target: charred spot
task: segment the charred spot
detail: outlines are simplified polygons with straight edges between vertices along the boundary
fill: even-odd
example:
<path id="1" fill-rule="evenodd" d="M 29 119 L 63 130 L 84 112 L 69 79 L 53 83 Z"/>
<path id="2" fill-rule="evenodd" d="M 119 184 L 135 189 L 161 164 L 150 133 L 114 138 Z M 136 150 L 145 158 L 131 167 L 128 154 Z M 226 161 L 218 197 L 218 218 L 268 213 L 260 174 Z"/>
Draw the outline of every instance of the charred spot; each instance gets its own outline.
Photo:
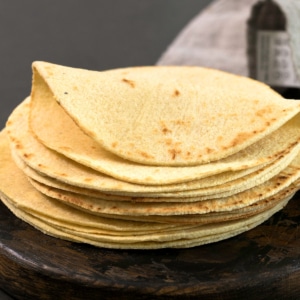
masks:
<path id="1" fill-rule="evenodd" d="M 16 149 L 22 149 L 24 147 L 19 143 L 16 144 Z"/>
<path id="2" fill-rule="evenodd" d="M 152 158 L 154 157 L 149 154 L 149 153 L 142 151 L 139 152 L 142 157 L 147 158 Z"/>
<path id="3" fill-rule="evenodd" d="M 175 89 L 173 93 L 173 96 L 176 97 L 180 95 L 180 91 L 177 89 Z"/>
<path id="4" fill-rule="evenodd" d="M 173 132 L 166 126 L 166 125 L 164 121 L 161 121 L 160 123 L 161 131 L 165 134 Z"/>
<path id="5" fill-rule="evenodd" d="M 175 160 L 177 155 L 180 154 L 181 154 L 181 150 L 173 149 L 169 149 L 168 152 L 170 153 L 172 160 Z"/>
<path id="6" fill-rule="evenodd" d="M 256 115 L 259 117 L 265 117 L 263 116 L 272 112 L 272 108 L 269 106 L 270 107 L 266 107 L 261 109 L 256 112 Z"/>
<path id="7" fill-rule="evenodd" d="M 209 154 L 213 152 L 214 150 L 208 147 L 206 149 L 206 153 Z"/>
<path id="8" fill-rule="evenodd" d="M 34 154 L 24 153 L 23 156 L 25 158 L 30 159 L 33 155 Z"/>
<path id="9" fill-rule="evenodd" d="M 122 81 L 127 84 L 131 87 L 134 88 L 135 86 L 135 82 L 132 80 L 125 78 L 123 78 Z"/>
<path id="10" fill-rule="evenodd" d="M 187 157 L 190 157 L 191 156 L 191 152 L 189 151 L 187 151 L 186 154 Z"/>
<path id="11" fill-rule="evenodd" d="M 254 134 L 252 133 L 246 132 L 242 132 L 238 134 L 237 135 L 231 142 L 231 145 L 229 146 L 235 146 L 246 140 Z"/>
<path id="12" fill-rule="evenodd" d="M 171 133 L 172 131 L 166 127 L 164 127 L 163 126 L 162 131 L 164 134 Z"/>

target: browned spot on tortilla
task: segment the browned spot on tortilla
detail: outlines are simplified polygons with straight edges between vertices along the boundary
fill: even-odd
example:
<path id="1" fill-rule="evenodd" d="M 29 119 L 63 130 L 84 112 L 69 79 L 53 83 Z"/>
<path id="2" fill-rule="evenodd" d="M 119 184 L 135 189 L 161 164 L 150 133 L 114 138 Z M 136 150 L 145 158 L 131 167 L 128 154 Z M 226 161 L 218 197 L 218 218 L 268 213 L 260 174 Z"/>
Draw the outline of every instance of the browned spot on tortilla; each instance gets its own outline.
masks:
<path id="1" fill-rule="evenodd" d="M 246 140 L 252 136 L 253 136 L 254 133 L 252 132 L 242 132 L 236 135 L 236 136 L 231 142 L 229 147 L 233 147 L 242 143 Z M 227 150 L 227 147 L 226 148 Z"/>
<path id="2" fill-rule="evenodd" d="M 73 197 L 69 197 L 59 193 L 57 195 L 59 199 L 61 199 L 70 203 L 72 203 L 78 206 L 83 207 L 86 205 L 83 205 L 83 201 L 80 200 L 80 199 Z"/>
<path id="3" fill-rule="evenodd" d="M 73 86 L 73 90 L 76 91 L 78 91 L 78 87 L 77 86 Z"/>
<path id="4" fill-rule="evenodd" d="M 113 142 L 111 146 L 114 148 L 116 147 L 118 143 L 117 142 Z"/>
<path id="5" fill-rule="evenodd" d="M 208 147 L 206 149 L 206 153 L 208 154 L 214 152 L 214 150 Z"/>
<path id="6" fill-rule="evenodd" d="M 161 131 L 165 134 L 173 132 L 172 131 L 166 127 L 165 127 L 161 129 L 163 130 Z"/>
<path id="7" fill-rule="evenodd" d="M 135 87 L 135 82 L 132 80 L 125 78 L 123 78 L 122 81 L 126 83 L 133 88 Z"/>
<path id="8" fill-rule="evenodd" d="M 261 109 L 257 111 L 256 112 L 256 116 L 260 117 L 264 117 L 267 113 L 268 114 L 272 113 L 272 109 L 271 106 L 267 106 L 267 107 Z"/>
<path id="9" fill-rule="evenodd" d="M 90 182 L 94 180 L 91 178 L 84 178 L 85 183 L 86 182 Z"/>
<path id="10" fill-rule="evenodd" d="M 161 121 L 160 123 L 161 131 L 165 134 L 173 132 L 167 127 L 167 126 L 164 121 Z"/>
<path id="11" fill-rule="evenodd" d="M 175 97 L 180 95 L 180 91 L 176 89 L 175 88 L 173 95 L 174 97 L 175 95 Z"/>
<path id="12" fill-rule="evenodd" d="M 17 143 L 15 147 L 17 148 L 15 149 L 22 149 L 23 148 L 22 144 L 18 143 Z"/>
<path id="13" fill-rule="evenodd" d="M 139 151 L 139 154 L 143 157 L 148 158 L 152 158 L 153 160 L 154 157 L 148 153 L 143 151 Z"/>
<path id="14" fill-rule="evenodd" d="M 173 149 L 169 149 L 168 151 L 170 154 L 172 159 L 175 160 L 177 155 L 181 154 L 182 151 L 179 149 L 171 148 Z"/>
<path id="15" fill-rule="evenodd" d="M 186 156 L 188 159 L 191 155 L 191 152 L 189 151 L 186 152 Z"/>
<path id="16" fill-rule="evenodd" d="M 172 122 L 172 124 L 179 126 L 187 128 L 185 129 L 191 128 L 192 124 L 192 120 L 191 119 L 187 120 L 177 119 L 178 120 L 174 120 L 170 121 Z"/>
<path id="17" fill-rule="evenodd" d="M 166 145 L 171 145 L 173 143 L 172 139 L 169 138 L 165 140 Z"/>
<path id="18" fill-rule="evenodd" d="M 23 156 L 28 159 L 29 159 L 33 156 L 35 156 L 33 154 L 29 153 L 23 153 Z"/>
<path id="19" fill-rule="evenodd" d="M 65 177 L 69 176 L 65 173 L 56 173 L 61 176 Z"/>

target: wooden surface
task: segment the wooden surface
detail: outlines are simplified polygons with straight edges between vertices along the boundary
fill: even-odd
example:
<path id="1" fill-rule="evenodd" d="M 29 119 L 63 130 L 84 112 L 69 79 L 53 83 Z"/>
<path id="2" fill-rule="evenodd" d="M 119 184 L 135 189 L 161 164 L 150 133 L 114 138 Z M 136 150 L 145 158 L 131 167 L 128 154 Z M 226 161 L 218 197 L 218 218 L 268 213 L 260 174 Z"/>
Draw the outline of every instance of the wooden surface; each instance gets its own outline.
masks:
<path id="1" fill-rule="evenodd" d="M 86 245 L 73 243 L 46 236 L 13 216 L 1 203 L 0 208 L 0 285 L 8 293 L 19 299 L 213 299 L 299 299 L 300 291 L 300 234 L 299 230 L 300 218 L 300 195 L 296 195 L 284 210 L 278 213 L 264 224 L 248 232 L 231 239 L 209 245 L 187 249 L 170 249 L 150 251 L 130 251 L 101 249 Z"/>

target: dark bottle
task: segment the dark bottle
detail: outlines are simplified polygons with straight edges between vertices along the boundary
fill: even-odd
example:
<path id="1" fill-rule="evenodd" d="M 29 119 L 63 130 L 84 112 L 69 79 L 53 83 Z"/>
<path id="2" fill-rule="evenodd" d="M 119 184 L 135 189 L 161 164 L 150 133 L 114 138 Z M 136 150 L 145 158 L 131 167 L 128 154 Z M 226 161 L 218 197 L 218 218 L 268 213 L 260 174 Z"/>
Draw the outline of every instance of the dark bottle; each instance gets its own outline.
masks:
<path id="1" fill-rule="evenodd" d="M 247 26 L 247 38 L 247 51 L 248 61 L 249 77 L 262 81 L 269 85 L 280 93 L 286 98 L 300 99 L 300 81 L 295 67 L 289 34 L 287 30 L 287 19 L 289 16 L 283 11 L 279 1 L 266 0 L 257 2 L 252 8 L 251 14 Z"/>

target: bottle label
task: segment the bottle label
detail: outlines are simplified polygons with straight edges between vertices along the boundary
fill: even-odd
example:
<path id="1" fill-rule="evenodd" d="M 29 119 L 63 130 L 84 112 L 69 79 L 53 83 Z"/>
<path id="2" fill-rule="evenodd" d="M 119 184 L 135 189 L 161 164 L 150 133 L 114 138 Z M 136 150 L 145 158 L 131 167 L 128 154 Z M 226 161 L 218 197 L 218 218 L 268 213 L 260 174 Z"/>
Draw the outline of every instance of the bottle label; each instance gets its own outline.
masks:
<path id="1" fill-rule="evenodd" d="M 267 84 L 272 86 L 283 87 L 300 87 L 300 81 L 297 77 L 293 61 L 291 49 L 289 42 L 289 37 L 287 32 L 283 31 L 259 30 L 257 37 L 257 79 Z"/>

